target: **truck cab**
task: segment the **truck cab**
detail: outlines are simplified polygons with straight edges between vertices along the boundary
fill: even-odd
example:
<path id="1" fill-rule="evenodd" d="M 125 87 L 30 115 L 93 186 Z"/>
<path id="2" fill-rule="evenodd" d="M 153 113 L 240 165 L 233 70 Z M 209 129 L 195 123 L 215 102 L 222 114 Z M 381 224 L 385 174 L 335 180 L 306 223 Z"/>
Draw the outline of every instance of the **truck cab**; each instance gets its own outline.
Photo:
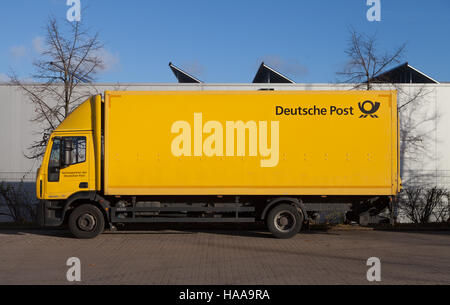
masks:
<path id="1" fill-rule="evenodd" d="M 100 117 L 101 101 L 101 96 L 94 96 L 84 102 L 69 115 L 50 135 L 46 150 L 40 167 L 37 173 L 36 188 L 36 194 L 41 203 L 39 211 L 41 215 L 41 224 L 48 226 L 57 226 L 62 224 L 67 210 L 67 202 L 77 198 L 88 197 L 100 190 L 100 174 L 96 165 L 100 165 L 101 154 L 96 154 L 97 150 L 101 150 L 100 144 L 101 122 L 97 122 L 97 113 Z"/>

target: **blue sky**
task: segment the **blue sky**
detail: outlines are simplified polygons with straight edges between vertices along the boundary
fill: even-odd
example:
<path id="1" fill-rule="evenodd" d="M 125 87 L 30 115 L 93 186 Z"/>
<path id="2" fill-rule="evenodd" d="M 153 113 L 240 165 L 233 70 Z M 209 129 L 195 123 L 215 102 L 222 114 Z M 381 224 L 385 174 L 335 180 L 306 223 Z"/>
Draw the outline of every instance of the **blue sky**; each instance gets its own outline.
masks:
<path id="1" fill-rule="evenodd" d="M 337 81 L 336 72 L 344 66 L 346 59 L 344 52 L 348 36 L 348 27 L 352 26 L 359 32 L 370 34 L 377 33 L 380 49 L 388 50 L 407 42 L 406 60 L 412 65 L 439 81 L 450 81 L 450 1 L 446 0 L 381 0 L 381 22 L 370 22 L 365 18 L 368 7 L 365 0 L 271 0 L 238 0 L 218 1 L 214 0 L 164 1 L 140 0 L 81 0 L 83 8 L 81 17 L 83 22 L 94 31 L 98 31 L 106 47 L 104 54 L 108 68 L 97 77 L 99 82 L 176 82 L 168 66 L 169 60 L 207 83 L 236 83 L 251 82 L 262 59 L 297 82 L 320 83 Z M 64 21 L 68 7 L 65 0 L 10 0 L 2 1 L 0 13 L 0 81 L 13 68 L 23 79 L 32 73 L 32 60 L 38 57 L 47 18 L 51 14 Z"/>

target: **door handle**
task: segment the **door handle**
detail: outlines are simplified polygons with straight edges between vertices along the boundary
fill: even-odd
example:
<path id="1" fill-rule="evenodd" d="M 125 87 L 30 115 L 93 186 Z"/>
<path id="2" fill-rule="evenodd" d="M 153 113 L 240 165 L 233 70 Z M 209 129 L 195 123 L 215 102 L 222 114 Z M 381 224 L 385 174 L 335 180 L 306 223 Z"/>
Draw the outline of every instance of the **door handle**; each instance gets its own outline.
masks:
<path id="1" fill-rule="evenodd" d="M 88 188 L 88 182 L 82 182 L 79 184 L 79 188 Z"/>

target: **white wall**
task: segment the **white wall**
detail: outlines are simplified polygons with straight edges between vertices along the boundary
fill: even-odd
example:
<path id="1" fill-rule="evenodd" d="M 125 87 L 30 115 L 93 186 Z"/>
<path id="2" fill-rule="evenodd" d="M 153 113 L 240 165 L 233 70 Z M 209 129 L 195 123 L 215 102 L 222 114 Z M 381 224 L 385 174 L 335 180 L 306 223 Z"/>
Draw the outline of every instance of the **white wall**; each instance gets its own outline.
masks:
<path id="1" fill-rule="evenodd" d="M 0 181 L 18 181 L 25 175 L 26 181 L 34 181 L 35 172 L 39 164 L 35 161 L 23 157 L 32 141 L 40 138 L 39 129 L 36 125 L 30 121 L 34 112 L 33 106 L 27 99 L 22 92 L 15 87 L 0 83 Z M 450 190 L 450 83 L 431 85 L 414 84 L 401 85 L 404 91 L 409 90 L 413 91 L 418 88 L 424 86 L 431 92 L 427 97 L 426 106 L 429 112 L 437 111 L 440 116 L 438 120 L 432 123 L 436 126 L 432 132 L 434 136 L 433 144 L 429 146 L 429 152 L 434 157 L 429 160 L 424 160 L 423 164 L 408 164 L 409 169 L 425 170 L 434 175 L 436 184 L 445 185 Z M 95 89 L 98 93 L 107 90 L 134 90 L 138 91 L 183 90 L 256 90 L 262 88 L 273 88 L 277 90 L 348 90 L 354 87 L 350 84 L 120 84 L 96 84 Z"/>
<path id="2" fill-rule="evenodd" d="M 440 178 L 440 183 L 444 184 L 448 188 L 450 188 L 450 83 L 438 86 L 436 92 L 436 98 L 437 110 L 439 115 L 436 134 L 437 140 L 436 146 L 437 148 L 437 156 L 436 169 Z"/>
<path id="3" fill-rule="evenodd" d="M 16 87 L 0 85 L 0 180 L 11 180 L 15 181 L 29 171 L 34 171 L 36 167 L 37 162 L 25 158 L 24 154 L 29 144 L 37 137 L 36 133 L 38 130 L 35 125 L 29 120 L 32 118 L 34 110 L 32 105 L 28 102 L 26 98 Z"/>

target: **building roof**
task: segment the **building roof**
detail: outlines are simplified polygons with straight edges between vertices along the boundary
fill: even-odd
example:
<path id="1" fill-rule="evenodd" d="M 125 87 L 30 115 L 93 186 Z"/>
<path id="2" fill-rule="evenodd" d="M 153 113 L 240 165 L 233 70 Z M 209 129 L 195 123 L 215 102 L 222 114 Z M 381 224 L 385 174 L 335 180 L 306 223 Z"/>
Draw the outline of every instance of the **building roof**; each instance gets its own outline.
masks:
<path id="1" fill-rule="evenodd" d="M 253 83 L 296 83 L 290 79 L 279 72 L 273 69 L 268 66 L 263 62 L 262 62 L 253 80 Z"/>
<path id="2" fill-rule="evenodd" d="M 178 81 L 178 83 L 203 83 L 203 82 L 186 72 L 172 64 L 173 63 L 169 62 L 169 66 L 174 74 Z"/>
<path id="3" fill-rule="evenodd" d="M 383 73 L 372 79 L 372 81 L 376 82 L 385 83 L 433 83 L 438 84 L 440 83 L 424 73 L 413 67 L 407 62 L 403 64 L 388 71 Z"/>

